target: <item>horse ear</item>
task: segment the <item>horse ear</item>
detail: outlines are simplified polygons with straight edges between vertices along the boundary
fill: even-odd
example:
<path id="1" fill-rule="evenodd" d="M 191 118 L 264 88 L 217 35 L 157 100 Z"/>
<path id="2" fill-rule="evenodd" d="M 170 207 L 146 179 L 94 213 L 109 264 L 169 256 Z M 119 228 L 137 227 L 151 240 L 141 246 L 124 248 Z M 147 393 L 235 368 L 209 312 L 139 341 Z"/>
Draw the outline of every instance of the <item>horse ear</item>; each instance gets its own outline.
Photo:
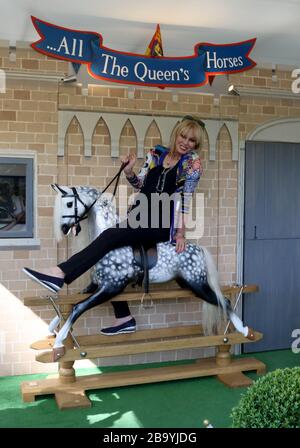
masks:
<path id="1" fill-rule="evenodd" d="M 59 192 L 63 194 L 64 195 L 68 194 L 67 193 L 66 191 L 61 188 L 58 184 L 51 184 L 51 186 L 56 193 L 60 193 Z"/>

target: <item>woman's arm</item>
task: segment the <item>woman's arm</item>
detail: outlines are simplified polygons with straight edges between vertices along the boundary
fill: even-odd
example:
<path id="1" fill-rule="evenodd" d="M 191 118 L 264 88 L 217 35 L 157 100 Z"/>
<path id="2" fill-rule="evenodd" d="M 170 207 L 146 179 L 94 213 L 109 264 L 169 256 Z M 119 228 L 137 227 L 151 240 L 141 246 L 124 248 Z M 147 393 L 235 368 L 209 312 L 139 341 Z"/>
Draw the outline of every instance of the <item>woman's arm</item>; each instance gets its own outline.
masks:
<path id="1" fill-rule="evenodd" d="M 185 214 L 184 214 L 180 212 L 179 215 L 178 219 L 178 223 L 176 233 L 176 237 L 179 236 L 185 237 L 185 232 L 186 228 L 185 221 Z"/>
<path id="2" fill-rule="evenodd" d="M 188 161 L 187 166 L 185 170 L 185 179 L 182 191 L 181 200 L 181 208 L 180 212 L 183 214 L 188 214 L 189 212 L 191 199 L 194 191 L 195 191 L 198 184 L 203 171 L 200 159 L 197 154 L 193 154 L 193 157 Z"/>
<path id="3" fill-rule="evenodd" d="M 185 232 L 185 224 L 184 217 L 185 215 L 181 213 L 179 213 L 179 218 L 178 225 L 175 236 L 176 244 L 176 252 L 179 253 L 180 253 L 184 251 L 186 247 Z"/>
<path id="4" fill-rule="evenodd" d="M 184 174 L 185 178 L 184 184 L 181 193 L 181 198 L 177 212 L 177 221 L 175 238 L 176 240 L 176 250 L 178 253 L 182 252 L 185 248 L 186 244 L 185 239 L 185 233 L 186 229 L 185 220 L 189 212 L 192 195 L 196 188 L 200 179 L 202 172 L 202 168 L 200 159 L 198 155 L 194 154 L 193 156 L 187 163 Z"/>
<path id="5" fill-rule="evenodd" d="M 143 165 L 138 174 L 137 176 L 132 169 L 131 167 L 131 170 L 125 168 L 124 170 L 126 177 L 127 181 L 137 190 L 140 190 L 144 182 L 146 176 L 148 172 L 152 157 L 151 151 L 149 151 L 146 156 L 145 161 Z"/>

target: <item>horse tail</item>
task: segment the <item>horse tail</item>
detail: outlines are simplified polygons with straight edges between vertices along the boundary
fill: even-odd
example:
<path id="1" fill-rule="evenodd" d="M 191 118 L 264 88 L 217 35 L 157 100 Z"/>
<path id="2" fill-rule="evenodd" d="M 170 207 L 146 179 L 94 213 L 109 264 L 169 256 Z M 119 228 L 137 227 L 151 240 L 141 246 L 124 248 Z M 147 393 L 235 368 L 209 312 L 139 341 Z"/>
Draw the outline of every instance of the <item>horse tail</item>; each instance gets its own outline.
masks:
<path id="1" fill-rule="evenodd" d="M 204 302 L 203 307 L 203 328 L 205 334 L 213 334 L 216 330 L 219 334 L 222 324 L 226 321 L 227 315 L 227 308 L 226 301 L 221 291 L 218 277 L 218 273 L 213 259 L 211 254 L 206 248 L 202 247 L 206 261 L 207 273 L 207 281 L 210 287 L 215 294 L 218 302 L 217 306 L 211 304 L 207 302 Z"/>

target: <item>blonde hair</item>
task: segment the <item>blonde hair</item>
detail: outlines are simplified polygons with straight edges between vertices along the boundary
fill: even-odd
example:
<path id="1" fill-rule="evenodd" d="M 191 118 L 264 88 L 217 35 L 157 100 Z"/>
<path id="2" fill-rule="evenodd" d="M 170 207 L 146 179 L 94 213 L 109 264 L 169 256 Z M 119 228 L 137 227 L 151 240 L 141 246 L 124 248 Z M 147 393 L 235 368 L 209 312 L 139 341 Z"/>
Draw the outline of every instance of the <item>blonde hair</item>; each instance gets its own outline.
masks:
<path id="1" fill-rule="evenodd" d="M 195 146 L 195 150 L 201 149 L 203 138 L 203 133 L 204 123 L 200 125 L 202 122 L 190 117 L 186 118 L 182 118 L 184 119 L 176 125 L 171 134 L 169 146 L 171 155 L 174 154 L 176 141 L 178 135 L 187 133 L 193 129 L 196 142 Z"/>

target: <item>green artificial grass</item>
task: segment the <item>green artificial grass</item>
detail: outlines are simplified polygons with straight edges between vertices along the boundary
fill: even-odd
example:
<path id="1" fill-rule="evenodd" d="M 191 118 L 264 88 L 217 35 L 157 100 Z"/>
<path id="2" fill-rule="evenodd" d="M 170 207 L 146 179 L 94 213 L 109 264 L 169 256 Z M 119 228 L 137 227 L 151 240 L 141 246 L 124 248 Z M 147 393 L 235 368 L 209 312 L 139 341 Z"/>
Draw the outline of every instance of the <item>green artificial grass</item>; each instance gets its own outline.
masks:
<path id="1" fill-rule="evenodd" d="M 229 389 L 213 377 L 200 378 L 151 384 L 96 390 L 87 393 L 92 403 L 92 408 L 77 409 L 60 411 L 57 407 L 54 396 L 43 396 L 31 403 L 23 403 L 20 390 L 20 384 L 24 381 L 30 381 L 44 378 L 48 375 L 28 375 L 0 378 L 0 428 L 203 428 L 203 420 L 208 419 L 216 428 L 227 428 L 231 426 L 230 412 L 232 408 L 236 406 L 245 388 Z M 267 366 L 267 371 L 271 371 L 277 368 L 292 367 L 300 364 L 300 355 L 293 354 L 289 349 L 241 356 L 254 357 L 264 362 Z M 76 374 L 89 374 L 103 372 L 117 371 L 175 364 L 182 364 L 182 369 L 189 361 L 174 362 L 120 367 L 108 367 L 79 370 Z M 249 377 L 253 379 L 259 378 L 255 373 L 248 373 Z"/>

